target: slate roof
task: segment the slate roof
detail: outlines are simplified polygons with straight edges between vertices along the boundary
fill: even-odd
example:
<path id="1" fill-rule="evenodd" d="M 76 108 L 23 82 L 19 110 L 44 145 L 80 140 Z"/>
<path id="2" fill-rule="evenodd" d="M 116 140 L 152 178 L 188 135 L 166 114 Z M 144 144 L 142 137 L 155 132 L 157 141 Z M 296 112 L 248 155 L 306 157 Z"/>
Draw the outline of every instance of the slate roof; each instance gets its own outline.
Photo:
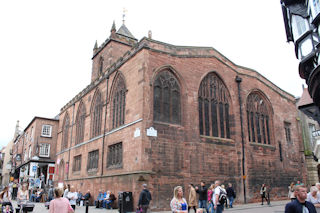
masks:
<path id="1" fill-rule="evenodd" d="M 137 40 L 131 33 L 128 29 L 123 23 L 122 25 L 116 33 L 117 34 L 121 35 Z"/>

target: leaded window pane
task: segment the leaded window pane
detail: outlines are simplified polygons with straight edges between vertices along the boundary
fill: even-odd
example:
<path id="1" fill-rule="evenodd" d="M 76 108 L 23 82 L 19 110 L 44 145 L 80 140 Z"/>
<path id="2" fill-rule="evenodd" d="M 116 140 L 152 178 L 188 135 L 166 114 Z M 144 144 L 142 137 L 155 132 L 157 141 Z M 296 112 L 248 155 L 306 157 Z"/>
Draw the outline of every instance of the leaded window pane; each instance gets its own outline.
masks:
<path id="1" fill-rule="evenodd" d="M 110 168 L 117 168 L 122 167 L 122 151 L 123 153 L 122 146 L 122 142 L 115 144 L 109 146 L 108 148 L 107 167 Z"/>
<path id="2" fill-rule="evenodd" d="M 86 114 L 85 106 L 81 103 L 78 110 L 76 121 L 76 144 L 78 144 L 84 141 L 85 122 Z"/>
<path id="3" fill-rule="evenodd" d="M 97 169 L 98 167 L 99 154 L 99 150 L 94 150 L 96 151 L 92 151 L 88 153 L 88 164 L 87 168 L 88 170 L 93 169 Z"/>
<path id="4" fill-rule="evenodd" d="M 199 103 L 199 123 L 200 135 L 214 136 L 215 137 L 230 138 L 229 109 L 229 99 L 230 99 L 228 91 L 226 87 L 220 78 L 214 73 L 210 73 L 203 79 L 200 85 L 198 96 L 198 100 L 204 100 L 204 103 Z"/>
<path id="5" fill-rule="evenodd" d="M 258 93 L 253 93 L 248 96 L 247 101 L 247 119 L 248 137 L 250 142 L 255 142 L 267 144 L 270 144 L 270 134 L 269 117 L 268 113 L 269 113 L 268 107 L 266 103 L 261 97 Z"/>
<path id="6" fill-rule="evenodd" d="M 68 141 L 70 122 L 69 124 L 69 118 L 68 114 L 67 114 L 64 121 L 63 130 L 63 136 L 62 145 L 62 149 L 66 149 L 68 146 Z"/>
<path id="7" fill-rule="evenodd" d="M 113 117 L 112 122 L 112 127 L 115 128 L 120 126 L 124 124 L 125 114 L 125 97 L 126 89 L 123 78 L 120 76 L 118 76 L 118 77 L 115 84 L 115 88 L 113 94 L 113 101 L 112 112 Z"/>
<path id="8" fill-rule="evenodd" d="M 225 104 L 225 114 L 226 126 L 226 130 L 227 138 L 230 138 L 230 133 L 229 118 L 229 105 L 227 104 Z"/>
<path id="9" fill-rule="evenodd" d="M 180 124 L 181 120 L 180 90 L 180 86 L 177 80 L 173 74 L 170 71 L 166 70 L 159 73 L 155 80 L 154 85 L 154 104 L 153 108 L 154 112 L 154 120 L 163 122 L 170 123 Z"/>
<path id="10" fill-rule="evenodd" d="M 91 134 L 92 138 L 100 135 L 101 133 L 102 114 L 102 112 L 103 103 L 102 102 L 101 93 L 98 91 L 95 98 L 93 108 L 92 121 L 92 130 Z"/>
<path id="11" fill-rule="evenodd" d="M 199 123 L 200 135 L 203 135 L 203 100 L 200 98 L 198 98 L 199 108 Z"/>
<path id="12" fill-rule="evenodd" d="M 218 126 L 217 111 L 217 106 L 214 100 L 212 100 L 211 103 L 211 113 L 212 129 L 212 136 L 217 137 L 218 137 Z"/>

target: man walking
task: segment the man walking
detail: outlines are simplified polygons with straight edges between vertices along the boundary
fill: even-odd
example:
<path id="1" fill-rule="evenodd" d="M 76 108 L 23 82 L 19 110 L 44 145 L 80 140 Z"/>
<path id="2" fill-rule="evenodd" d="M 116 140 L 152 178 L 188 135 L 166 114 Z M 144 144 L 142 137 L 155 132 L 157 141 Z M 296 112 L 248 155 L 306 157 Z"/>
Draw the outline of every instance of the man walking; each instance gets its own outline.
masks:
<path id="1" fill-rule="evenodd" d="M 142 213 L 147 213 L 147 212 L 149 205 L 149 204 L 152 199 L 151 194 L 147 188 L 147 184 L 143 184 L 143 189 L 139 196 L 138 208 L 141 208 L 142 209 Z"/>
<path id="2" fill-rule="evenodd" d="M 296 199 L 287 204 L 286 205 L 285 209 L 285 213 L 315 213 L 317 212 L 313 204 L 307 201 L 306 202 L 307 194 L 307 189 L 306 187 L 302 185 L 298 185 L 297 187 L 296 185 L 295 191 Z"/>
<path id="3" fill-rule="evenodd" d="M 221 192 L 221 190 L 223 190 L 220 186 L 220 181 L 218 180 L 215 181 L 215 186 L 214 193 L 212 199 L 212 203 L 213 201 L 215 213 L 222 213 L 223 209 L 223 203 L 222 205 L 219 201 L 219 197 Z"/>
<path id="4" fill-rule="evenodd" d="M 236 196 L 236 195 L 231 183 L 228 183 L 228 188 L 226 189 L 228 200 L 229 198 L 229 207 L 232 208 L 233 208 L 233 203 L 234 199 Z"/>
<path id="5" fill-rule="evenodd" d="M 206 209 L 206 212 L 209 213 L 208 209 L 207 208 L 207 190 L 208 190 L 206 186 L 205 187 L 205 182 L 203 181 L 201 181 L 200 186 L 200 188 L 198 187 L 195 188 L 197 193 L 199 194 L 199 203 L 198 207 L 201 208 Z"/>

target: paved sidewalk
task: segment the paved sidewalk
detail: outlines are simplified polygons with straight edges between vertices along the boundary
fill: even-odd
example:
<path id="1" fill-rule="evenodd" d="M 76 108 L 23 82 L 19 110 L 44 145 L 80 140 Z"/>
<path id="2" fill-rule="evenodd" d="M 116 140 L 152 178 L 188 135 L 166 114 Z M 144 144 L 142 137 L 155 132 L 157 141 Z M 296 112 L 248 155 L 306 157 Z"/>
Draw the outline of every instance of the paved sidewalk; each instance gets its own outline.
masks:
<path id="1" fill-rule="evenodd" d="M 250 212 L 255 213 L 257 212 L 262 213 L 282 213 L 284 212 L 284 208 L 286 203 L 290 202 L 289 200 L 286 200 L 282 201 L 277 201 L 271 202 L 271 205 L 262 205 L 259 203 L 242 204 L 234 205 L 234 208 L 229 209 L 225 209 L 225 211 L 223 212 L 230 213 L 252 213 Z M 118 209 L 109 210 L 105 209 L 98 209 L 94 207 L 96 206 L 89 206 L 89 213 L 118 213 Z M 34 213 L 46 213 L 49 211 L 45 208 L 44 203 L 33 203 L 35 204 Z M 86 211 L 86 207 L 84 206 L 81 207 L 77 206 L 75 212 L 78 213 L 85 213 Z M 151 211 L 154 213 L 171 213 L 171 211 Z M 13 206 L 15 207 L 17 206 L 16 201 L 13 201 Z M 190 213 L 194 213 L 193 209 L 192 211 L 191 209 Z"/>

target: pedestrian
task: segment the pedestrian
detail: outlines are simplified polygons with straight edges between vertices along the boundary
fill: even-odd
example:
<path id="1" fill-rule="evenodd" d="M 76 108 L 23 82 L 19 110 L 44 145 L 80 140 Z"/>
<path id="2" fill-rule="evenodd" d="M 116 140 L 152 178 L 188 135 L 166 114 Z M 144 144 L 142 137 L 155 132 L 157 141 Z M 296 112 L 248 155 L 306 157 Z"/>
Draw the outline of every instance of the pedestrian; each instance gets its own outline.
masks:
<path id="1" fill-rule="evenodd" d="M 61 188 L 55 188 L 54 191 L 55 195 L 55 199 L 51 201 L 50 202 L 49 209 L 49 213 L 70 213 L 74 212 L 74 210 L 71 206 L 68 199 L 63 197 L 62 196 L 64 192 L 65 191 Z"/>
<path id="2" fill-rule="evenodd" d="M 232 208 L 233 208 L 233 202 L 236 197 L 236 194 L 233 188 L 232 183 L 228 183 L 228 188 L 226 189 L 228 200 L 229 198 L 229 207 Z"/>
<path id="3" fill-rule="evenodd" d="M 19 184 L 17 183 L 17 179 L 15 179 L 12 186 L 12 199 L 15 200 L 16 200 L 18 188 Z"/>
<path id="4" fill-rule="evenodd" d="M 9 188 L 7 185 L 0 194 L 0 200 L 2 204 L 2 206 L 4 206 L 8 205 L 12 206 L 11 201 L 11 191 L 10 193 Z"/>
<path id="5" fill-rule="evenodd" d="M 214 210 L 212 201 L 212 197 L 214 190 L 214 184 L 211 184 L 209 188 L 208 189 L 207 193 L 208 203 L 208 210 L 212 213 L 214 213 Z"/>
<path id="6" fill-rule="evenodd" d="M 45 187 L 45 176 L 41 171 L 40 180 L 40 188 L 44 189 Z"/>
<path id="7" fill-rule="evenodd" d="M 27 185 L 25 184 L 24 183 L 19 191 L 18 189 L 18 194 L 17 199 L 18 197 L 18 202 L 25 201 L 25 200 L 29 200 L 29 192 L 27 188 Z"/>
<path id="8" fill-rule="evenodd" d="M 181 186 L 176 186 L 174 189 L 174 195 L 172 201 L 171 199 L 170 205 L 172 213 L 187 213 L 188 211 L 188 205 L 185 199 L 184 197 L 183 199 L 183 190 Z"/>
<path id="9" fill-rule="evenodd" d="M 299 181 L 301 180 L 298 180 L 296 184 L 295 183 L 296 186 L 303 185 L 305 185 Z"/>
<path id="10" fill-rule="evenodd" d="M 265 205 L 263 204 L 264 198 L 268 204 L 268 200 L 266 196 L 266 191 L 267 189 L 265 184 L 263 183 L 260 189 L 260 193 L 262 202 L 261 205 Z"/>
<path id="11" fill-rule="evenodd" d="M 223 189 L 220 186 L 220 181 L 218 180 L 215 181 L 215 186 L 214 193 L 212 197 L 212 201 L 214 205 L 214 207 L 215 213 L 222 213 L 223 209 L 223 203 L 220 203 L 219 200 L 220 195 Z"/>
<path id="12" fill-rule="evenodd" d="M 48 199 L 49 203 L 53 198 L 54 200 L 54 190 L 53 185 L 50 185 L 50 188 L 48 192 Z"/>
<path id="13" fill-rule="evenodd" d="M 197 193 L 199 194 L 199 202 L 198 207 L 201 208 L 205 209 L 207 213 L 209 213 L 207 207 L 207 187 L 205 186 L 205 182 L 203 181 L 201 181 L 200 186 L 200 188 L 198 187 L 195 188 Z"/>
<path id="14" fill-rule="evenodd" d="M 143 189 L 139 196 L 138 207 L 140 209 L 142 209 L 142 213 L 147 213 L 147 211 L 149 207 L 150 202 L 152 199 L 151 194 L 147 188 L 147 184 L 143 184 Z"/>
<path id="15" fill-rule="evenodd" d="M 310 189 L 310 191 L 307 195 L 307 199 L 306 199 L 307 201 L 312 203 L 315 207 L 318 213 L 319 211 L 320 213 L 320 194 L 316 193 L 318 192 L 318 190 L 316 186 L 312 186 Z"/>
<path id="16" fill-rule="evenodd" d="M 75 190 L 75 188 L 76 187 L 72 186 L 71 185 L 70 190 L 67 195 L 67 197 L 69 200 L 70 204 L 74 211 L 75 211 L 77 198 L 78 198 L 77 193 Z"/>
<path id="17" fill-rule="evenodd" d="M 196 211 L 196 203 L 197 205 L 196 196 L 196 192 L 193 184 L 191 182 L 189 185 L 189 196 L 188 211 L 188 213 L 190 209 L 193 208 L 194 210 L 195 213 Z"/>
<path id="18" fill-rule="evenodd" d="M 316 183 L 315 186 L 317 187 L 318 191 L 317 193 L 320 194 L 320 183 Z"/>
<path id="19" fill-rule="evenodd" d="M 288 186 L 288 198 L 292 199 L 291 200 L 291 201 L 295 199 L 294 190 L 294 186 L 295 186 L 294 182 L 291 182 L 290 186 Z"/>
<path id="20" fill-rule="evenodd" d="M 228 208 L 228 199 L 226 195 L 227 200 L 226 198 L 225 202 L 223 206 L 223 210 L 225 205 L 226 208 Z M 222 184 L 221 186 L 221 190 L 222 188 L 225 192 L 226 193 L 225 185 Z"/>
<path id="21" fill-rule="evenodd" d="M 64 190 L 63 197 L 67 198 L 67 195 L 70 190 L 70 184 L 67 185 L 66 183 L 64 186 Z"/>
<path id="22" fill-rule="evenodd" d="M 306 202 L 307 195 L 307 191 L 306 187 L 302 185 L 299 185 L 295 187 L 295 191 L 296 199 L 285 205 L 285 213 L 316 213 L 316 210 L 313 204 L 307 201 Z"/>

